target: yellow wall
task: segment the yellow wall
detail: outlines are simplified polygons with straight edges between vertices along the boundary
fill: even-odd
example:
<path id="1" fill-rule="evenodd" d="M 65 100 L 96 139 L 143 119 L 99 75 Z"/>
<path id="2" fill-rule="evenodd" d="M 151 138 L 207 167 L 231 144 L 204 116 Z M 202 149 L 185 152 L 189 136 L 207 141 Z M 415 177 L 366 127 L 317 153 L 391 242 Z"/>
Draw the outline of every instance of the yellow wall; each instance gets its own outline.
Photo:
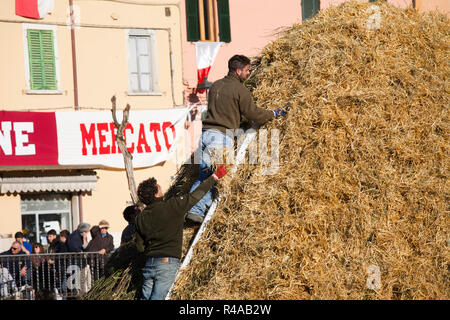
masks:
<path id="1" fill-rule="evenodd" d="M 434 11 L 436 10 L 449 16 L 450 12 L 450 1 L 448 0 L 416 0 L 416 8 L 420 10 L 421 11 Z"/>
<path id="2" fill-rule="evenodd" d="M 173 107 L 169 36 L 171 41 L 173 60 L 175 105 L 183 105 L 183 99 L 180 18 L 178 6 L 172 4 L 159 6 L 151 5 L 136 5 L 119 2 L 94 0 L 90 1 L 74 1 L 74 6 L 79 13 L 81 27 L 75 27 L 75 39 L 78 80 L 79 104 L 80 108 L 110 108 L 110 97 L 116 93 L 118 106 L 128 103 L 134 108 L 144 109 Z M 66 25 L 69 20 L 68 13 L 68 1 L 55 1 L 55 11 L 42 19 L 28 19 L 15 15 L 14 1 L 0 1 L 0 42 L 7 45 L 7 50 L 0 50 L 0 62 L 2 73 L 0 84 L 1 108 L 24 110 L 48 109 L 74 106 L 74 94 L 72 70 L 71 33 L 70 27 Z M 46 95 L 26 94 L 26 88 L 22 26 L 20 22 L 27 23 L 57 25 L 57 46 L 61 94 Z M 129 28 L 148 28 L 169 29 L 156 31 L 157 43 L 158 71 L 161 96 L 128 96 L 127 45 L 125 31 Z M 165 7 L 170 8 L 170 17 L 165 16 Z M 164 1 L 140 1 L 144 3 L 161 3 Z M 169 0 L 168 3 L 177 3 Z"/>
<path id="3" fill-rule="evenodd" d="M 13 237 L 16 232 L 21 230 L 20 202 L 20 195 L 1 195 L 0 198 L 0 234 L 12 234 Z"/>
<path id="4" fill-rule="evenodd" d="M 77 15 L 75 31 L 79 103 L 80 110 L 88 110 L 111 109 L 111 96 L 116 95 L 118 110 L 123 109 L 128 102 L 132 109 L 155 109 L 179 107 L 183 104 L 181 28 L 180 23 L 179 0 L 141 0 L 129 1 L 73 0 Z M 74 110 L 74 93 L 72 65 L 71 28 L 67 25 L 69 21 L 69 1 L 55 0 L 55 8 L 53 12 L 42 19 L 29 19 L 15 15 L 15 1 L 0 1 L 0 42 L 2 46 L 0 52 L 0 110 L 33 111 L 51 111 Z M 56 37 L 60 84 L 60 92 L 56 94 L 31 94 L 27 93 L 23 32 L 23 23 L 52 25 L 56 26 Z M 108 220 L 111 226 L 110 232 L 120 235 L 127 222 L 122 217 L 123 210 L 131 200 L 125 171 L 93 168 L 99 177 L 96 190 L 82 196 L 82 208 L 83 220 L 95 226 L 102 218 Z M 156 29 L 157 63 L 160 95 L 150 95 L 136 96 L 128 93 L 127 28 Z M 21 229 L 20 196 L 15 196 L 0 194 L 0 234 L 7 233 L 13 234 Z M 155 176 L 165 191 L 170 185 L 177 168 L 174 159 L 151 168 L 135 169 L 136 184 L 149 177 Z M 172 50 L 172 71 L 170 50 Z M 182 149 L 184 136 L 180 142 Z M 166 15 L 168 9 L 171 16 Z"/>

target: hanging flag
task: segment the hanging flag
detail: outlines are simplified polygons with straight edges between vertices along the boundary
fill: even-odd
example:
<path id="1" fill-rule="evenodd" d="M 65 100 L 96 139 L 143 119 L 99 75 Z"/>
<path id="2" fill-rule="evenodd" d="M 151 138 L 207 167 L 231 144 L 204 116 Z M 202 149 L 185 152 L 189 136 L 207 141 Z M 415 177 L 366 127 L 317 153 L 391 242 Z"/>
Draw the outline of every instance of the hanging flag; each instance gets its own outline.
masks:
<path id="1" fill-rule="evenodd" d="M 54 8 L 54 0 L 15 0 L 15 13 L 20 16 L 29 18 L 40 19 L 44 18 L 49 12 L 53 12 Z"/>
<path id="2" fill-rule="evenodd" d="M 198 84 L 202 83 L 208 75 L 212 65 L 223 42 L 195 42 L 196 46 L 196 57 L 198 80 Z M 205 90 L 199 90 L 200 94 Z"/>

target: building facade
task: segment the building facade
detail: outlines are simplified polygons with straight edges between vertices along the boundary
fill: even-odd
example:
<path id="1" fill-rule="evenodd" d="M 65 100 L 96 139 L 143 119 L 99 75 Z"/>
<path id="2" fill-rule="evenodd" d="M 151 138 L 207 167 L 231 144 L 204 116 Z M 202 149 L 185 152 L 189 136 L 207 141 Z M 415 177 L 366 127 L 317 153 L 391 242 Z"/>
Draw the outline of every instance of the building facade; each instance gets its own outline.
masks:
<path id="1" fill-rule="evenodd" d="M 182 109 L 184 105 L 182 78 L 181 12 L 178 0 L 132 0 L 108 1 L 50 0 L 46 9 L 39 8 L 41 17 L 30 18 L 21 12 L 14 1 L 0 1 L 0 39 L 4 45 L 0 51 L 0 113 L 4 111 L 0 129 L 0 230 L 0 250 L 8 249 L 15 232 L 24 230 L 28 239 L 33 242 L 46 242 L 45 236 L 48 229 L 73 231 L 82 220 L 94 225 L 103 219 L 108 221 L 117 246 L 120 242 L 121 232 L 127 224 L 122 215 L 123 210 L 131 201 L 125 169 L 81 162 L 63 165 L 46 162 L 21 162 L 20 153 L 26 154 L 32 146 L 26 134 L 38 129 L 23 124 L 8 120 L 5 115 L 26 118 L 33 115 L 67 118 L 59 124 L 58 135 L 64 131 L 71 118 L 89 118 L 97 113 L 110 114 L 112 96 L 116 96 L 119 115 L 128 103 L 131 107 L 130 117 L 136 112 L 157 112 L 164 117 L 164 110 Z M 167 160 L 134 169 L 135 184 L 153 175 L 165 190 L 169 187 L 181 160 L 176 160 L 178 150 Z M 106 133 L 110 128 L 97 125 L 96 129 L 104 129 L 96 139 L 86 136 L 84 142 L 94 147 L 100 145 L 99 151 L 119 152 L 111 137 L 107 143 Z M 6 160 L 15 153 L 18 162 Z M 165 132 L 161 139 L 171 146 Z M 50 144 L 42 134 L 43 144 Z M 145 132 L 146 137 L 152 136 L 152 132 Z M 40 117 L 35 124 L 43 123 Z"/>

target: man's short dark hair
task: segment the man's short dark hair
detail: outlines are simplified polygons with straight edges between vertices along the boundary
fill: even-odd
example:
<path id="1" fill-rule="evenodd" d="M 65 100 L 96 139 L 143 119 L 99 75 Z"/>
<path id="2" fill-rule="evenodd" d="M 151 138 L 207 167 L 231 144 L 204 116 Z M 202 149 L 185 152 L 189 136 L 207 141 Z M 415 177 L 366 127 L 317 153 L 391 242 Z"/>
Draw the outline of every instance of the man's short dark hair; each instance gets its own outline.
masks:
<path id="1" fill-rule="evenodd" d="M 68 238 L 68 237 L 70 234 L 71 233 L 67 230 L 65 229 L 60 232 L 60 236 L 62 236 L 66 238 Z"/>
<path id="2" fill-rule="evenodd" d="M 15 239 L 20 238 L 24 238 L 24 237 L 23 233 L 19 231 L 20 232 L 16 232 L 14 238 L 17 238 Z"/>
<path id="3" fill-rule="evenodd" d="M 129 205 L 131 206 L 126 207 L 123 212 L 124 219 L 128 222 L 134 222 L 135 219 L 137 215 L 141 213 L 141 211 L 138 206 L 134 205 Z"/>
<path id="4" fill-rule="evenodd" d="M 157 180 L 154 178 L 150 178 L 146 180 L 145 180 L 139 184 L 138 189 L 137 191 L 139 200 L 146 205 L 150 205 L 155 199 L 155 195 L 158 193 Z"/>
<path id="5" fill-rule="evenodd" d="M 250 59 L 243 55 L 235 55 L 229 59 L 228 64 L 228 68 L 230 72 L 233 72 L 237 70 L 238 69 L 243 69 L 245 66 L 250 64 Z"/>
<path id="6" fill-rule="evenodd" d="M 56 237 L 57 234 L 55 229 L 52 229 L 48 231 L 47 234 L 48 235 L 55 235 Z"/>

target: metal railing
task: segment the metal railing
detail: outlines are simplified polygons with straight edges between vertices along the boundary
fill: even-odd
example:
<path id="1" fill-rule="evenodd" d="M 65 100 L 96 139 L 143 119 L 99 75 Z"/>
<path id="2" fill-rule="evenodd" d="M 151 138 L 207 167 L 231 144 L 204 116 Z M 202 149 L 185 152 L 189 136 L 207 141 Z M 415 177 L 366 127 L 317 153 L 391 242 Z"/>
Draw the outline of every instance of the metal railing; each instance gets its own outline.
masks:
<path id="1" fill-rule="evenodd" d="M 82 253 L 59 253 L 20 255 L 4 255 L 0 256 L 0 300 L 8 299 L 13 300 L 66 299 L 75 298 L 89 291 L 93 283 L 103 276 L 106 257 L 96 252 L 84 252 Z"/>

